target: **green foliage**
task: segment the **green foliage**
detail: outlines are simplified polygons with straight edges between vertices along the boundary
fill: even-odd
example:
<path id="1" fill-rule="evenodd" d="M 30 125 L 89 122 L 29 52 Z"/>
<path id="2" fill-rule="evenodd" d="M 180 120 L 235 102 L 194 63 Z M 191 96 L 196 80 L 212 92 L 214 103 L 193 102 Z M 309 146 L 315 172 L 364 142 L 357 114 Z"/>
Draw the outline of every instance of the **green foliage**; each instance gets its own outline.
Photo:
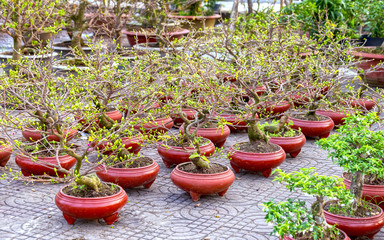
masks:
<path id="1" fill-rule="evenodd" d="M 317 141 L 317 144 L 322 148 L 329 151 L 328 155 L 335 163 L 344 168 L 345 171 L 354 173 L 359 171 L 367 175 L 372 175 L 377 178 L 384 179 L 384 131 L 382 130 L 375 131 L 371 130 L 371 126 L 375 123 L 378 123 L 380 120 L 376 113 L 372 112 L 364 116 L 360 114 L 355 114 L 345 119 L 345 124 L 337 130 L 340 133 L 332 135 L 328 138 Z"/>
<path id="2" fill-rule="evenodd" d="M 179 11 L 178 13 L 179 15 L 188 16 L 210 16 L 214 14 L 214 8 L 217 1 L 218 0 L 214 0 L 194 1 L 191 5 L 191 1 L 185 0 L 176 0 L 172 3 L 174 3 Z"/>

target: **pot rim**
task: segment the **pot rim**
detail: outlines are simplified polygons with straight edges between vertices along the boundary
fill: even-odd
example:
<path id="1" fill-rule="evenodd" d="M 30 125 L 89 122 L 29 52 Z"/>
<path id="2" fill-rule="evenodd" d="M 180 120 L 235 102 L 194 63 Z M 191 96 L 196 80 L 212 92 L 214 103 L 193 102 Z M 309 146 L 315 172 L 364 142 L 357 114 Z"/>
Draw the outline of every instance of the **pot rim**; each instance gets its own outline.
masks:
<path id="1" fill-rule="evenodd" d="M 191 162 L 185 162 L 183 163 L 177 164 L 173 171 L 172 172 L 176 170 L 180 172 L 189 176 L 219 176 L 228 173 L 230 171 L 231 171 L 229 167 L 225 165 L 218 163 L 214 163 L 223 166 L 227 168 L 227 170 L 222 172 L 211 174 L 194 173 L 186 172 L 179 169 L 179 166 L 189 164 L 194 164 Z"/>
<path id="2" fill-rule="evenodd" d="M 374 187 L 384 188 L 384 184 L 382 185 L 375 185 L 367 184 L 363 184 L 363 186 L 371 187 L 376 188 Z M 348 173 L 347 172 L 343 172 L 342 175 L 343 180 L 347 181 L 347 182 L 351 183 L 351 180 L 350 180 L 345 177 L 344 178 L 344 174 Z"/>
<path id="3" fill-rule="evenodd" d="M 186 19 L 190 19 L 195 20 L 195 19 L 199 20 L 204 19 L 217 19 L 221 18 L 221 15 L 219 14 L 214 14 L 210 16 L 183 16 L 179 15 L 176 13 L 170 13 L 172 14 L 168 14 L 168 17 L 173 18 Z"/>
<path id="4" fill-rule="evenodd" d="M 30 59 L 38 59 L 53 58 L 57 57 L 59 54 L 53 51 L 51 52 L 46 54 L 30 55 L 21 56 L 21 58 Z M 13 58 L 12 54 L 10 55 L 3 54 L 6 53 L 12 53 L 12 51 L 2 51 L 4 52 L 0 52 L 0 58 L 7 59 L 11 59 Z"/>
<path id="5" fill-rule="evenodd" d="M 275 145 L 279 147 L 279 150 L 273 152 L 263 153 L 255 153 L 242 151 L 234 149 L 233 146 L 237 144 L 246 143 L 250 143 L 248 142 L 238 142 L 240 143 L 236 143 L 231 146 L 228 151 L 231 153 L 237 153 L 235 152 L 240 153 L 247 154 L 264 155 L 268 155 L 281 152 L 281 151 L 285 153 L 285 152 L 282 147 L 278 145 L 273 143 L 268 143 L 274 145 Z M 231 151 L 232 150 L 234 151 Z"/>
<path id="6" fill-rule="evenodd" d="M 354 48 L 351 52 L 352 55 L 358 57 L 368 58 L 378 60 L 384 60 L 384 54 L 369 53 L 361 52 L 358 51 L 359 48 L 362 49 L 360 48 L 372 49 L 376 47 L 374 46 L 367 46 L 365 47 Z"/>
<path id="7" fill-rule="evenodd" d="M 144 36 L 151 37 L 155 37 L 158 35 L 154 34 L 146 33 L 132 31 L 126 30 L 122 30 L 122 33 L 127 35 Z M 180 31 L 172 32 L 166 32 L 162 34 L 164 35 L 170 36 L 177 35 L 181 35 L 188 34 L 190 31 L 187 29 L 181 28 L 181 30 Z"/>
<path id="8" fill-rule="evenodd" d="M 47 161 L 52 160 L 56 162 L 56 156 L 54 157 L 37 157 L 36 160 L 41 161 Z M 20 158 L 24 160 L 26 159 L 31 160 L 31 158 L 32 157 L 27 157 L 27 156 L 16 153 L 15 152 L 16 157 L 14 158 Z M 70 158 L 75 158 L 67 154 L 65 155 L 59 155 L 58 157 L 59 159 Z M 34 163 L 35 161 L 32 160 Z"/>
<path id="9" fill-rule="evenodd" d="M 314 121 L 314 123 L 323 122 L 327 122 L 332 121 L 333 123 L 333 120 L 328 116 L 323 115 L 319 114 L 317 114 L 315 115 L 319 115 L 329 118 L 326 120 L 322 120 L 318 121 L 312 120 L 306 120 L 295 118 L 290 115 L 289 118 L 290 119 L 294 119 L 296 121 L 304 122 L 309 123 L 309 122 L 313 123 Z M 303 115 L 303 113 L 301 114 L 296 114 L 299 115 Z"/>
<path id="10" fill-rule="evenodd" d="M 118 187 L 119 187 L 120 191 L 112 195 L 103 197 L 86 198 L 84 197 L 77 197 L 66 194 L 62 191 L 65 187 L 69 186 L 69 185 L 62 187 L 58 192 L 67 198 L 74 200 L 85 200 L 89 201 L 89 200 L 93 201 L 94 200 L 99 201 L 97 200 L 102 200 L 114 197 L 114 196 L 122 194 L 123 191 L 126 194 L 124 189 L 120 186 L 116 184 L 105 182 L 103 183 L 110 185 L 114 185 Z"/>
<path id="11" fill-rule="evenodd" d="M 216 128 L 199 128 L 198 131 L 203 130 L 204 132 L 204 130 L 208 131 L 212 131 L 213 130 L 218 131 L 216 130 L 221 128 L 222 127 L 218 127 Z M 228 128 L 229 130 L 229 128 L 225 123 L 225 126 L 224 124 L 222 128 L 223 128 L 224 131 L 224 128 Z M 184 127 L 184 122 L 180 127 L 180 130 L 181 128 L 184 132 L 183 125 Z M 197 128 L 195 127 L 191 127 L 190 130 L 195 129 Z"/>
<path id="12" fill-rule="evenodd" d="M 202 137 L 200 138 L 202 138 L 209 141 L 209 143 L 201 146 L 200 148 L 208 146 L 213 145 L 213 143 L 210 139 Z M 167 146 L 172 150 L 176 149 L 179 150 L 183 150 L 183 147 L 175 146 L 165 145 L 166 146 Z M 166 149 L 166 147 L 164 147 L 164 142 L 165 141 L 159 141 L 158 143 L 157 141 L 158 147 L 161 147 Z M 185 147 L 185 149 L 189 150 L 193 150 L 196 148 L 194 147 Z"/>
<path id="13" fill-rule="evenodd" d="M 301 132 L 299 133 L 301 134 L 293 137 L 270 137 L 270 139 L 295 139 L 304 137 L 305 139 L 305 135 Z M 294 130 L 296 132 L 297 132 L 299 131 L 295 129 L 291 129 Z"/>
<path id="14" fill-rule="evenodd" d="M 353 220 L 359 219 L 372 220 L 377 218 L 383 215 L 383 208 L 382 210 L 379 206 L 372 203 L 367 202 L 367 203 L 372 205 L 377 206 L 378 209 L 379 207 L 380 213 L 374 216 L 366 217 L 348 217 L 331 213 L 328 211 L 324 209 L 324 207 L 327 203 L 331 202 L 335 202 L 338 200 L 331 200 L 324 202 L 324 203 L 322 207 L 324 212 L 329 215 L 335 217 L 342 219 Z"/>

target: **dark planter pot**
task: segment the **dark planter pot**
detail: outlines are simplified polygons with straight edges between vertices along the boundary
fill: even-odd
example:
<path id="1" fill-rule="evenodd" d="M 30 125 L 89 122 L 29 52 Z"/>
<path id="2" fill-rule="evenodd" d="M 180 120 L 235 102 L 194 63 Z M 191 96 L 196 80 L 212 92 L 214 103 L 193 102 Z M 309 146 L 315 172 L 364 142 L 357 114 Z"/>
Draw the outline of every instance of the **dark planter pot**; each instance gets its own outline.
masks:
<path id="1" fill-rule="evenodd" d="M 74 116 L 75 120 L 76 120 L 83 125 L 83 130 L 86 130 L 92 127 L 103 127 L 99 125 L 99 121 L 97 117 L 94 122 L 95 123 L 91 122 L 87 122 L 82 116 L 76 115 Z M 123 116 L 121 112 L 117 110 L 112 111 L 108 112 L 105 114 L 113 120 L 119 122 L 121 121 L 122 117 Z M 93 124 L 96 123 L 97 125 Z"/>
<path id="2" fill-rule="evenodd" d="M 248 131 L 248 127 L 246 121 L 245 123 L 245 119 L 247 119 L 251 117 L 251 114 L 246 115 L 248 116 L 243 116 L 243 118 L 239 119 L 239 117 L 235 114 L 220 114 L 219 117 L 226 119 L 224 120 L 228 122 L 231 124 L 227 124 L 232 133 L 233 132 L 244 130 Z M 258 116 L 255 117 L 258 118 Z M 241 120 L 242 119 L 244 120 Z"/>
<path id="3" fill-rule="evenodd" d="M 162 145 L 164 144 L 160 142 L 159 141 L 157 150 L 163 161 L 166 167 L 169 168 L 173 165 L 176 164 L 180 164 L 186 162 L 190 162 L 189 156 L 193 153 L 191 152 L 196 148 L 192 147 L 186 147 L 185 150 L 181 147 L 172 146 L 168 146 L 166 147 Z M 200 147 L 201 155 L 207 156 L 211 156 L 214 153 L 215 149 L 214 145 L 210 140 L 209 143 Z"/>
<path id="4" fill-rule="evenodd" d="M 161 118 L 153 120 L 144 124 L 139 124 L 134 126 L 134 128 L 142 133 L 152 134 L 163 133 L 169 131 L 169 129 L 171 129 L 174 124 L 173 120 L 169 117 L 164 117 L 166 118 Z"/>
<path id="5" fill-rule="evenodd" d="M 125 137 L 121 138 L 122 142 L 123 145 L 124 143 L 124 147 L 131 153 L 137 154 L 141 150 L 144 140 L 143 142 L 143 138 L 140 134 L 139 136 L 131 137 Z M 103 151 L 107 146 L 111 147 L 112 146 L 113 146 L 112 142 L 108 141 L 102 141 L 100 144 L 93 144 L 93 148 L 96 145 L 97 145 L 97 150 L 102 151 L 104 152 L 103 153 L 103 154 L 108 155 L 112 154 L 113 151 Z"/>
<path id="6" fill-rule="evenodd" d="M 266 91 L 267 90 L 266 86 L 262 85 L 263 86 L 250 87 L 250 91 L 251 90 L 259 96 L 263 95 Z M 247 102 L 249 102 L 251 100 L 249 96 L 245 91 L 245 93 L 243 92 L 240 97 L 242 101 Z"/>
<path id="7" fill-rule="evenodd" d="M 133 114 L 137 113 L 137 112 L 142 110 L 147 106 L 142 105 L 134 106 L 130 103 L 128 102 L 124 104 L 126 105 L 122 107 L 122 111 L 126 114 L 130 113 Z M 153 103 L 151 107 L 153 109 L 161 108 L 160 104 L 156 102 L 157 103 Z"/>
<path id="8" fill-rule="evenodd" d="M 316 110 L 316 114 L 318 115 L 322 115 L 330 117 L 333 121 L 335 125 L 335 126 L 344 125 L 344 121 L 347 116 L 347 114 L 351 115 L 355 112 L 354 111 L 348 110 L 341 111 L 325 110 Z"/>
<path id="9" fill-rule="evenodd" d="M 378 65 L 379 63 L 384 62 L 384 54 L 378 54 L 359 52 L 352 52 L 352 54 L 356 57 L 354 58 L 359 58 L 362 60 L 367 62 L 362 62 L 357 64 L 358 67 L 363 69 L 364 71 L 363 76 L 364 74 L 365 79 L 368 84 L 369 85 L 373 87 L 384 87 L 384 67 L 380 67 L 375 69 L 375 70 L 370 71 L 369 69 Z"/>
<path id="10" fill-rule="evenodd" d="M 327 138 L 334 127 L 334 122 L 329 116 L 327 120 L 321 121 L 314 121 L 298 119 L 291 117 L 289 117 L 288 121 L 292 121 L 293 123 L 292 129 L 298 129 L 300 128 L 302 133 L 307 137 L 316 138 L 314 137 Z"/>
<path id="11" fill-rule="evenodd" d="M 364 184 L 363 187 L 363 199 L 374 204 L 379 205 L 383 210 L 384 208 L 384 185 L 372 185 Z M 349 189 L 351 184 L 351 181 L 345 178 L 343 173 L 343 181 L 345 185 L 346 188 Z"/>
<path id="12" fill-rule="evenodd" d="M 57 165 L 56 157 L 38 157 L 36 162 L 30 158 L 20 155 L 16 155 L 15 162 L 20 167 L 21 171 L 24 176 L 38 175 L 42 175 L 46 174 L 50 176 L 56 176 L 56 173 L 54 169 L 43 162 L 55 165 Z M 59 161 L 61 165 L 64 169 L 68 170 L 74 166 L 76 162 L 76 159 L 68 155 L 59 156 Z M 60 177 L 64 177 L 65 173 L 57 171 L 57 175 Z"/>
<path id="13" fill-rule="evenodd" d="M 206 138 L 212 141 L 213 144 L 217 147 L 222 147 L 230 134 L 230 130 L 228 126 L 226 125 L 222 127 L 224 128 L 199 128 L 197 131 L 197 136 L 201 137 Z M 180 128 L 179 130 L 181 134 L 184 134 L 184 123 Z M 196 128 L 195 127 L 191 127 L 190 129 L 190 133 L 193 133 Z"/>
<path id="14" fill-rule="evenodd" d="M 299 94 L 291 96 L 292 101 L 295 107 L 300 107 L 306 105 L 310 100 L 308 96 L 308 94 L 304 93 L 303 94 Z"/>
<path id="15" fill-rule="evenodd" d="M 12 153 L 12 149 L 9 145 L 0 143 L 0 165 L 1 167 L 5 167 L 6 164 L 9 160 Z"/>
<path id="16" fill-rule="evenodd" d="M 333 214 L 324 210 L 324 215 L 327 223 L 331 225 L 337 225 L 337 229 L 338 228 L 345 232 L 348 236 L 352 237 L 356 237 L 365 236 L 371 239 L 377 234 L 384 225 L 384 214 L 382 209 L 380 207 L 380 214 L 372 217 L 358 218 L 346 217 Z"/>
<path id="17" fill-rule="evenodd" d="M 156 34 L 148 34 L 137 32 L 127 31 L 123 30 L 122 33 L 126 35 L 130 46 L 133 46 L 137 44 L 144 43 L 157 43 Z M 184 36 L 188 34 L 190 31 L 186 29 L 184 29 L 178 32 L 171 32 L 163 33 L 163 37 L 169 38 L 170 42 L 176 39 L 180 39 Z"/>
<path id="18" fill-rule="evenodd" d="M 27 140 L 30 141 L 36 141 L 41 140 L 42 136 L 40 131 L 30 127 L 25 127 L 23 131 L 22 132 L 23 137 Z M 66 137 L 67 141 L 72 140 L 77 134 L 77 130 L 75 129 L 65 129 L 63 132 L 63 133 Z M 60 141 L 58 137 L 53 134 L 47 136 L 47 140 L 49 141 L 53 141 L 58 142 Z"/>
<path id="19" fill-rule="evenodd" d="M 291 137 L 272 137 L 269 139 L 269 143 L 272 143 L 278 145 L 283 148 L 283 149 L 287 155 L 289 153 L 292 158 L 296 158 L 299 153 L 301 152 L 301 148 L 305 145 L 306 141 L 306 139 L 302 132 L 299 136 Z"/>
<path id="20" fill-rule="evenodd" d="M 367 99 L 359 99 L 357 100 L 352 100 L 349 102 L 352 107 L 358 109 L 367 109 L 365 110 L 370 111 L 377 103 L 376 101 Z"/>
<path id="21" fill-rule="evenodd" d="M 289 102 L 287 101 L 283 101 L 278 103 L 268 102 L 260 103 L 262 104 L 257 107 L 260 109 L 262 108 L 264 113 L 268 115 L 278 115 L 283 113 L 287 111 L 291 106 Z"/>
<path id="22" fill-rule="evenodd" d="M 71 196 L 63 193 L 62 189 L 57 193 L 55 198 L 55 202 L 57 206 L 63 213 L 63 215 L 68 224 L 72 225 L 78 219 L 99 219 L 103 218 L 108 225 L 112 224 L 118 220 L 118 212 L 126 203 L 128 198 L 124 190 L 120 187 L 120 191 L 113 195 L 105 197 L 93 198 L 83 198 Z"/>
<path id="23" fill-rule="evenodd" d="M 237 174 L 242 168 L 249 171 L 260 172 L 267 178 L 271 175 L 272 169 L 280 165 L 284 161 L 286 157 L 286 153 L 284 151 L 281 147 L 277 145 L 280 149 L 278 151 L 269 153 L 256 153 L 246 152 L 235 150 L 232 145 L 228 151 L 228 158 L 233 169 Z"/>
<path id="24" fill-rule="evenodd" d="M 188 120 L 194 120 L 197 113 L 198 112 L 192 109 L 182 109 L 182 112 L 185 113 Z M 178 115 L 180 114 L 175 114 L 171 116 L 173 120 L 176 125 L 182 124 L 184 122 L 180 116 Z"/>
<path id="25" fill-rule="evenodd" d="M 221 74 L 223 75 L 218 74 L 215 76 L 219 79 L 221 79 L 225 82 L 230 81 L 232 83 L 237 81 L 236 77 L 232 75 L 228 74 Z"/>
<path id="26" fill-rule="evenodd" d="M 363 36 L 362 35 L 361 41 L 365 44 L 363 45 L 367 47 L 371 46 L 374 47 L 381 46 L 384 41 L 384 38 L 371 37 Z"/>
<path id="27" fill-rule="evenodd" d="M 347 235 L 346 233 L 339 229 L 340 232 L 345 236 L 344 240 L 351 240 Z M 297 239 L 288 236 L 284 236 L 282 240 L 295 240 Z"/>
<path id="28" fill-rule="evenodd" d="M 114 183 L 119 185 L 123 188 L 134 188 L 139 186 L 143 186 L 146 188 L 150 188 L 157 176 L 159 171 L 159 165 L 152 159 L 153 163 L 147 166 L 136 168 L 116 168 L 110 167 L 98 166 L 96 174 L 102 181 Z"/>
<path id="29" fill-rule="evenodd" d="M 225 194 L 234 181 L 235 177 L 233 172 L 229 168 L 225 171 L 220 173 L 210 174 L 200 174 L 184 172 L 179 169 L 179 166 L 186 164 L 193 164 L 191 163 L 182 163 L 177 166 L 171 173 L 171 179 L 174 184 L 181 189 L 189 193 L 193 200 L 194 201 L 198 201 L 201 195 L 209 195 L 218 193 L 221 197 Z"/>
<path id="30" fill-rule="evenodd" d="M 187 29 L 192 30 L 196 30 L 214 27 L 216 20 L 221 18 L 221 15 L 217 14 L 215 14 L 211 16 L 182 16 L 175 14 L 171 14 L 173 15 L 168 15 L 169 18 L 173 18 L 186 21 L 186 23 L 181 23 L 181 27 Z"/>

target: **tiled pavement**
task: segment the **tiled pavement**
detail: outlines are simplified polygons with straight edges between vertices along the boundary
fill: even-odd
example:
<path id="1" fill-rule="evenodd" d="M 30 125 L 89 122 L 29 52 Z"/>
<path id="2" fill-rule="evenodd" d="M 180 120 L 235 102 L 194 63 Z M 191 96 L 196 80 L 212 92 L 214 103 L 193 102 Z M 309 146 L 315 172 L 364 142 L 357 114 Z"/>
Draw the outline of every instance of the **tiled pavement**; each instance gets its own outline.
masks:
<path id="1" fill-rule="evenodd" d="M 160 167 L 160 172 L 155 182 L 150 189 L 139 188 L 126 190 L 129 201 L 120 213 L 121 217 L 118 222 L 110 226 L 106 225 L 103 220 L 95 221 L 77 220 L 74 225 L 68 225 L 54 203 L 55 194 L 64 184 L 26 184 L 20 181 L 0 181 L 0 239 L 42 239 L 46 240 L 57 239 L 111 239 L 115 240 L 132 239 L 254 239 L 260 240 L 278 239 L 274 236 L 270 236 L 272 226 L 264 223 L 264 215 L 260 204 L 271 199 L 280 200 L 298 197 L 305 200 L 312 198 L 296 192 L 289 192 L 281 184 L 272 181 L 273 177 L 267 179 L 260 174 L 242 171 L 236 175 L 236 180 L 224 197 L 214 196 L 204 196 L 197 202 L 193 202 L 189 195 L 177 188 L 170 180 L 170 170 L 165 167 L 153 145 L 144 147 L 142 152 L 156 160 Z M 296 159 L 288 157 L 280 167 L 286 171 L 293 171 L 303 167 L 315 167 L 320 174 L 334 175 L 341 176 L 342 169 L 333 164 L 326 157 L 326 152 L 315 145 L 314 140 L 308 140 L 302 151 Z M 245 133 L 232 133 L 223 147 L 225 152 L 233 143 L 246 141 L 247 137 Z M 212 161 L 229 165 L 229 161 L 223 156 Z M 7 166 L 17 170 L 13 156 Z M 0 43 L 3 47 L 8 40 L 0 34 Z M 374 239 L 384 240 L 384 229 Z M 5 169 L 0 169 L 0 174 L 4 173 Z"/>

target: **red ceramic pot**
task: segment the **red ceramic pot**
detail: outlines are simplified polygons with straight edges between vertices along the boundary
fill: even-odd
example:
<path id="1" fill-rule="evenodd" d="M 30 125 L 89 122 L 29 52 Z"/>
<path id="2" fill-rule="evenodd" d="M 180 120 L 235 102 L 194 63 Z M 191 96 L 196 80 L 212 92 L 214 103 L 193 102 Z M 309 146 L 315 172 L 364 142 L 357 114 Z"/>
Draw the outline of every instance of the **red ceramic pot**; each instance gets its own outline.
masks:
<path id="1" fill-rule="evenodd" d="M 164 117 L 166 118 L 159 118 L 152 121 L 148 122 L 144 124 L 139 124 L 134 126 L 134 129 L 138 130 L 142 133 L 147 133 L 151 134 L 162 133 L 166 132 L 170 129 L 171 129 L 174 124 L 173 120 L 169 117 Z"/>
<path id="2" fill-rule="evenodd" d="M 116 110 L 113 111 L 107 112 L 106 111 L 106 115 L 111 118 L 111 119 L 115 121 L 120 122 L 122 118 L 122 114 L 120 111 Z M 78 115 L 76 115 L 74 116 L 75 120 L 76 120 L 83 125 L 83 129 L 87 129 L 94 125 L 92 122 L 87 122 L 85 119 Z M 97 117 L 95 120 L 95 123 L 98 125 L 96 126 L 103 127 L 99 125 L 99 121 Z"/>
<path id="3" fill-rule="evenodd" d="M 23 131 L 22 132 L 23 137 L 27 140 L 30 141 L 37 141 L 41 139 L 42 137 L 41 133 L 40 131 L 30 127 L 25 127 Z M 77 134 L 77 130 L 75 129 L 64 129 L 63 133 L 66 137 L 67 141 L 72 140 Z M 60 141 L 58 137 L 53 134 L 47 136 L 47 140 L 49 141 L 53 141 L 58 142 Z"/>
<path id="4" fill-rule="evenodd" d="M 258 109 L 263 109 L 265 113 L 269 114 L 270 115 L 278 115 L 283 113 L 287 111 L 291 106 L 289 102 L 287 101 L 282 101 L 277 103 L 271 102 L 265 102 L 261 103 L 258 107 Z"/>
<path id="5" fill-rule="evenodd" d="M 347 114 L 353 114 L 354 112 L 350 110 L 339 111 L 325 110 L 316 110 L 316 114 L 318 115 L 322 115 L 330 117 L 334 122 L 335 126 L 342 125 L 344 124 L 344 121 L 347 116 Z"/>
<path id="6" fill-rule="evenodd" d="M 230 130 L 228 126 L 226 124 L 225 126 L 218 128 L 199 128 L 197 131 L 197 136 L 205 138 L 211 140 L 216 147 L 222 147 L 230 134 Z M 184 134 L 184 124 L 181 126 L 179 130 L 181 134 Z M 191 127 L 190 129 L 190 133 L 193 133 L 196 128 L 195 127 Z"/>
<path id="7" fill-rule="evenodd" d="M 191 173 L 185 172 L 180 170 L 179 167 L 186 164 L 193 164 L 191 163 L 180 163 L 171 173 L 171 179 L 176 186 L 185 191 L 189 193 L 194 201 L 198 201 L 201 195 L 205 195 L 214 194 L 218 193 L 220 196 L 224 196 L 228 189 L 234 181 L 235 177 L 233 172 L 229 168 L 225 171 L 220 173 L 210 174 L 201 174 Z"/>
<path id="8" fill-rule="evenodd" d="M 249 171 L 262 172 L 263 175 L 268 178 L 271 175 L 272 169 L 280 165 L 284 161 L 286 157 L 286 153 L 284 151 L 281 147 L 277 145 L 279 150 L 274 152 L 268 153 L 256 153 L 246 152 L 235 150 L 234 145 L 228 150 L 228 156 L 231 166 L 237 174 L 241 170 L 239 169 L 244 169 Z"/>
<path id="9" fill-rule="evenodd" d="M 144 141 L 143 142 L 143 138 L 140 134 L 139 136 L 131 137 L 125 137 L 121 138 L 122 142 L 122 143 L 127 150 L 131 153 L 137 154 L 140 151 Z M 101 151 L 107 147 L 107 146 L 111 147 L 113 146 L 112 142 L 108 141 L 102 141 L 100 144 L 93 144 L 93 148 L 96 145 L 97 145 L 97 150 L 101 150 Z M 114 151 L 104 151 L 103 154 L 109 155 Z"/>
<path id="10" fill-rule="evenodd" d="M 55 165 L 57 166 L 57 162 L 56 157 L 38 157 L 36 162 L 30 158 L 25 156 L 20 155 L 16 155 L 15 162 L 20 167 L 21 171 L 24 176 L 38 175 L 42 175 L 46 174 L 52 176 L 56 176 L 56 173 L 54 169 L 43 162 Z M 68 170 L 75 165 L 76 159 L 68 155 L 59 156 L 59 161 L 62 168 Z M 60 177 L 64 177 L 65 173 L 57 171 L 57 175 Z"/>
<path id="11" fill-rule="evenodd" d="M 228 74 L 224 74 L 220 75 L 221 74 L 216 74 L 216 76 L 218 79 L 222 79 L 225 82 L 230 81 L 232 83 L 237 81 L 236 77 L 232 75 Z"/>
<path id="12" fill-rule="evenodd" d="M 133 114 L 138 113 L 136 112 L 141 111 L 147 106 L 143 105 L 139 105 L 135 106 L 131 104 L 133 103 L 128 102 L 124 104 L 122 104 L 122 111 L 124 111 L 126 115 L 127 113 L 128 115 L 128 111 L 131 110 L 130 113 Z M 152 104 L 151 108 L 154 109 L 161 108 L 161 105 L 157 102 L 156 102 Z"/>
<path id="13" fill-rule="evenodd" d="M 0 143 L 0 165 L 1 167 L 5 167 L 6 164 L 10 158 L 10 157 L 12 153 L 12 149 L 9 145 Z"/>
<path id="14" fill-rule="evenodd" d="M 301 148 L 305 145 L 306 141 L 306 139 L 302 132 L 299 136 L 291 137 L 272 137 L 269 139 L 269 143 L 272 143 L 278 145 L 283 148 L 286 154 L 290 154 L 292 158 L 294 158 L 301 152 Z"/>
<path id="15" fill-rule="evenodd" d="M 57 193 L 55 198 L 55 202 L 57 206 L 63 213 L 64 218 L 66 219 L 67 223 L 72 225 L 78 219 L 98 219 L 103 218 L 108 225 L 112 224 L 118 220 L 118 212 L 126 203 L 128 198 L 124 190 L 120 187 L 120 191 L 113 195 L 105 197 L 87 198 L 83 198 L 71 196 L 63 193 L 62 189 Z"/>
<path id="16" fill-rule="evenodd" d="M 289 117 L 288 121 L 292 121 L 293 123 L 292 129 L 298 129 L 300 128 L 302 133 L 307 137 L 313 137 L 311 138 L 317 137 L 324 138 L 328 137 L 330 133 L 334 127 L 334 123 L 332 119 L 330 117 L 326 117 L 328 118 L 327 120 L 319 121 L 314 121 L 298 119 L 291 117 Z"/>
<path id="17" fill-rule="evenodd" d="M 327 223 L 331 225 L 337 225 L 337 227 L 345 232 L 348 236 L 352 237 L 356 237 L 365 236 L 373 240 L 375 234 L 377 234 L 384 225 L 384 211 L 380 208 L 380 214 L 372 217 L 356 218 L 350 217 L 346 217 L 338 215 L 333 214 L 324 210 L 324 215 Z"/>
<path id="18" fill-rule="evenodd" d="M 356 58 L 360 58 L 361 62 L 357 64 L 358 67 L 363 69 L 366 82 L 371 86 L 374 87 L 384 87 L 384 68 L 383 66 L 379 67 L 374 70 L 370 70 L 370 68 L 372 68 L 383 62 L 384 62 L 384 54 L 376 54 L 360 52 L 354 52 L 352 53 Z"/>
<path id="19" fill-rule="evenodd" d="M 267 89 L 266 86 L 262 85 L 263 86 L 249 87 L 249 88 L 259 96 L 263 95 Z M 242 101 L 249 102 L 250 100 L 250 98 L 247 92 L 246 91 L 240 94 L 242 95 L 240 97 Z"/>
<path id="20" fill-rule="evenodd" d="M 128 41 L 131 47 L 137 44 L 144 43 L 157 42 L 156 35 L 157 34 L 148 34 L 144 33 L 127 31 L 123 30 L 122 33 L 126 35 L 128 39 Z M 190 31 L 186 29 L 182 29 L 181 31 L 177 32 L 171 32 L 163 33 L 163 37 L 167 38 L 171 41 L 175 40 L 176 39 L 180 39 L 184 36 L 188 34 Z"/>
<path id="21" fill-rule="evenodd" d="M 364 184 L 363 187 L 363 199 L 374 204 L 379 205 L 383 210 L 384 208 L 384 185 L 372 185 Z M 351 184 L 351 181 L 345 178 L 343 173 L 343 175 L 342 178 L 346 188 L 349 189 Z"/>
<path id="22" fill-rule="evenodd" d="M 185 147 L 185 151 L 184 148 L 175 146 L 164 146 L 163 143 L 159 142 L 158 145 L 158 152 L 162 159 L 166 167 L 169 168 L 174 164 L 178 164 L 186 162 L 190 162 L 189 156 L 190 156 L 195 148 L 193 147 Z M 209 140 L 209 143 L 200 147 L 201 155 L 207 156 L 211 156 L 214 152 L 215 151 L 215 147 L 213 143 Z"/>
<path id="23" fill-rule="evenodd" d="M 227 125 L 231 131 L 235 131 L 246 130 L 247 132 L 248 128 L 247 123 L 246 124 L 245 119 L 247 119 L 251 117 L 253 115 L 249 114 L 246 116 L 244 116 L 240 117 L 235 114 L 220 114 L 219 116 L 225 119 L 225 121 L 229 122 L 230 124 Z M 255 117 L 258 118 L 258 116 Z"/>
<path id="24" fill-rule="evenodd" d="M 96 174 L 102 181 L 114 183 L 119 185 L 123 188 L 132 188 L 144 185 L 145 188 L 150 188 L 157 176 L 159 171 L 159 167 L 156 161 L 152 160 L 152 164 L 143 167 L 135 168 L 118 168 L 98 166 Z"/>
<path id="25" fill-rule="evenodd" d="M 368 111 L 372 109 L 377 103 L 376 101 L 367 99 L 360 99 L 356 100 L 352 100 L 349 102 L 350 104 L 353 108 L 362 109 L 366 109 Z"/>
<path id="26" fill-rule="evenodd" d="M 291 96 L 292 101 L 295 107 L 298 107 L 306 105 L 310 100 L 307 93 L 299 93 L 296 95 Z"/>
<path id="27" fill-rule="evenodd" d="M 346 233 L 339 229 L 340 232 L 345 236 L 344 240 L 351 240 L 347 235 Z M 297 240 L 293 238 L 288 236 L 284 236 L 282 240 Z"/>
<path id="28" fill-rule="evenodd" d="M 182 112 L 185 113 L 188 120 L 194 120 L 197 113 L 198 112 L 192 109 L 182 109 Z M 180 114 L 175 114 L 170 117 L 172 117 L 175 124 L 182 124 L 184 122 L 180 116 L 178 115 Z"/>

